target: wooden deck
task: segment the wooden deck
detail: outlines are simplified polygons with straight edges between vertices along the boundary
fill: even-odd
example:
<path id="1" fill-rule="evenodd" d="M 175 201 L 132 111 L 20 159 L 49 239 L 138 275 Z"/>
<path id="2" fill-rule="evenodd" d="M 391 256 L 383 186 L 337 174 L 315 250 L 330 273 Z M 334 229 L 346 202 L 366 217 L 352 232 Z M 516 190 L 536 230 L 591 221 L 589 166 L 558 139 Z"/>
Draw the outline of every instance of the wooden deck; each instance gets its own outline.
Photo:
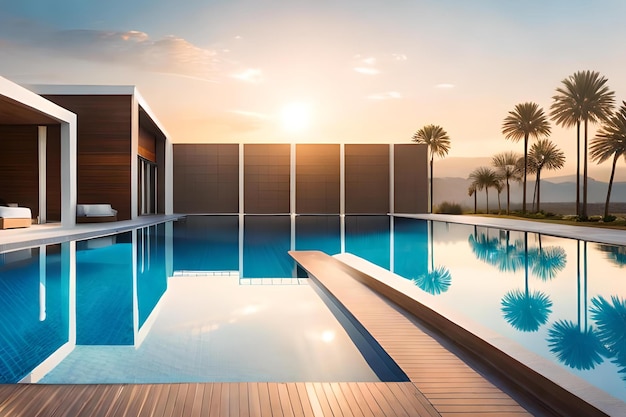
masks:
<path id="1" fill-rule="evenodd" d="M 227 383 L 80 385 L 0 385 L 0 416 L 83 416 L 98 417 L 121 416 L 232 416 L 291 417 L 304 416 L 327 417 L 352 416 L 413 417 L 430 416 L 459 417 L 518 417 L 532 415 L 560 415 L 526 397 L 509 394 L 486 373 L 460 359 L 414 320 L 411 315 L 361 282 L 339 261 L 318 252 L 291 252 L 292 256 L 313 275 L 315 280 L 336 298 L 378 342 L 407 375 L 411 382 L 388 382 L 366 383 L 342 382 L 254 383 Z M 580 415 L 601 415 L 582 408 Z"/>
<path id="2" fill-rule="evenodd" d="M 353 278 L 337 260 L 317 251 L 290 252 L 290 255 L 301 265 L 345 307 L 377 341 L 406 374 L 419 391 L 423 393 L 439 414 L 443 416 L 523 416 L 532 415 L 514 399 L 485 378 L 420 328 L 405 314 L 378 294 Z"/>
<path id="3" fill-rule="evenodd" d="M 4 417 L 11 416 L 29 416 L 106 417 L 110 416 L 181 417 L 217 416 L 222 417 L 256 417 L 383 416 L 387 417 L 396 416 L 417 417 L 439 415 L 412 383 L 308 383 L 220 383 L 186 384 L 100 385 L 79 385 L 65 386 L 43 385 L 0 385 L 0 415 Z"/>

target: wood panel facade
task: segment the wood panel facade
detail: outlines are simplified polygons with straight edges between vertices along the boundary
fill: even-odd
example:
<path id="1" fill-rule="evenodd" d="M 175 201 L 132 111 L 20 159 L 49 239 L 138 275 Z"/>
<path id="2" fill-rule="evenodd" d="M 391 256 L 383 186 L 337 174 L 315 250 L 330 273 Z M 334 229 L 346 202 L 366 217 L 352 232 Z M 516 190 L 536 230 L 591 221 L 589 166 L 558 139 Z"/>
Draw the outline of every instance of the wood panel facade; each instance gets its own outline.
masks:
<path id="1" fill-rule="evenodd" d="M 428 168 L 426 163 L 428 156 L 426 146 L 416 146 L 412 144 L 396 144 L 394 147 L 394 213 L 426 213 L 428 210 L 428 189 L 427 174 Z"/>
<path id="2" fill-rule="evenodd" d="M 340 144 L 296 144 L 296 211 L 301 214 L 340 214 Z"/>
<path id="3" fill-rule="evenodd" d="M 390 194 L 389 184 L 390 180 L 389 163 L 389 145 L 383 144 L 371 144 L 363 145 L 347 144 L 345 148 L 345 208 L 346 214 L 388 214 L 390 210 L 389 198 Z"/>
<path id="4" fill-rule="evenodd" d="M 290 213 L 290 144 L 245 144 L 244 149 L 244 207 L 245 213 L 258 214 Z"/>
<path id="5" fill-rule="evenodd" d="M 203 213 L 239 213 L 238 196 L 243 192 L 244 214 L 286 214 L 293 210 L 297 214 L 388 214 L 391 210 L 390 179 L 393 171 L 394 180 L 393 193 L 395 213 L 418 213 L 427 211 L 427 146 L 415 144 L 394 144 L 394 160 L 390 161 L 390 144 L 298 144 L 294 146 L 287 144 L 243 144 L 243 155 L 239 155 L 239 144 L 177 144 L 173 146 L 174 172 L 174 211 L 178 213 L 198 214 Z M 243 191 L 239 187 L 238 178 L 243 170 Z M 244 166 L 239 168 L 240 157 L 244 162 Z M 295 210 L 290 204 L 295 200 Z M 295 157 L 290 153 L 295 149 Z M 342 166 L 345 173 L 342 177 Z"/>
<path id="6" fill-rule="evenodd" d="M 132 95 L 44 95 L 44 97 L 76 114 L 78 119 L 77 128 L 78 143 L 77 148 L 77 204 L 111 204 L 118 212 L 118 220 L 131 220 L 131 158 L 137 158 L 132 153 L 131 135 Z"/>
<path id="7" fill-rule="evenodd" d="M 39 211 L 39 177 L 38 154 L 38 127 L 34 125 L 0 125 L 0 198 L 7 203 L 16 203 L 20 206 L 31 208 L 32 218 L 37 218 Z"/>
<path id="8" fill-rule="evenodd" d="M 146 129 L 140 126 L 139 132 L 138 155 L 143 158 L 153 163 L 157 163 L 157 157 L 156 153 L 157 145 L 156 146 L 157 140 L 154 134 Z"/>
<path id="9" fill-rule="evenodd" d="M 239 146 L 235 144 L 181 144 L 174 147 L 175 151 L 173 156 L 174 166 L 174 211 L 178 213 L 198 214 L 203 213 L 238 213 L 239 209 Z"/>

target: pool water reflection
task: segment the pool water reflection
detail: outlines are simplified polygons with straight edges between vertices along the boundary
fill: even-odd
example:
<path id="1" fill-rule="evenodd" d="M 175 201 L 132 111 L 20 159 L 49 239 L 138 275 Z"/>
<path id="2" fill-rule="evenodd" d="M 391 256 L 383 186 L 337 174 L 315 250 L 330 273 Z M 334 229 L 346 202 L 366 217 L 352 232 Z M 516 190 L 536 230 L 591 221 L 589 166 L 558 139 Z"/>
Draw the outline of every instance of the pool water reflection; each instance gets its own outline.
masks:
<path id="1" fill-rule="evenodd" d="M 296 278 L 303 275 L 287 254 L 287 250 L 321 250 L 331 255 L 343 252 L 351 253 L 405 278 L 418 297 L 467 323 L 472 322 L 542 358 L 620 400 L 626 402 L 626 281 L 624 275 L 626 248 L 523 232 L 387 216 L 190 216 L 183 220 L 107 237 L 75 242 L 75 283 L 67 277 L 72 264 L 71 243 L 0 254 L 1 342 L 0 382 L 14 382 L 23 378 L 42 362 L 50 362 L 45 369 L 55 366 L 77 346 L 84 350 L 100 345 L 139 348 L 148 336 L 168 291 L 168 278 L 176 271 L 234 271 L 243 281 L 259 278 Z"/>

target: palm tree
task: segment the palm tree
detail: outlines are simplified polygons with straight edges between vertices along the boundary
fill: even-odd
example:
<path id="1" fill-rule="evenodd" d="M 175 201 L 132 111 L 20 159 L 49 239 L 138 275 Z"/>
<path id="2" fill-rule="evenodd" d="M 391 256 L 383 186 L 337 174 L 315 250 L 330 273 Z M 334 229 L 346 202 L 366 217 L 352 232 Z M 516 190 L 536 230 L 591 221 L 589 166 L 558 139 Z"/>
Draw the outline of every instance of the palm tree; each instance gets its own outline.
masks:
<path id="1" fill-rule="evenodd" d="M 512 151 L 508 151 L 493 156 L 492 160 L 492 164 L 496 169 L 498 176 L 505 181 L 507 194 L 507 205 L 506 214 L 508 215 L 510 211 L 510 179 L 514 180 L 518 178 L 518 171 L 516 166 L 517 162 L 520 158 L 518 154 Z"/>
<path id="2" fill-rule="evenodd" d="M 450 148 L 450 138 L 444 129 L 437 125 L 430 124 L 425 126 L 414 134 L 411 141 L 421 144 L 425 144 L 428 146 L 430 153 L 430 212 L 433 213 L 433 160 L 435 154 L 442 158 L 446 156 Z"/>
<path id="3" fill-rule="evenodd" d="M 491 187 L 495 187 L 497 182 L 498 182 L 498 178 L 494 170 L 488 167 L 479 167 L 470 173 L 469 177 L 472 181 L 472 186 L 473 184 L 475 190 L 481 190 L 485 189 L 486 195 L 486 205 L 487 213 L 489 213 L 488 200 L 488 189 Z"/>
<path id="4" fill-rule="evenodd" d="M 473 195 L 474 199 L 474 214 L 476 214 L 477 210 L 477 200 L 476 187 L 474 184 L 470 184 L 470 185 L 468 188 L 468 194 L 471 198 Z"/>
<path id="5" fill-rule="evenodd" d="M 623 155 L 626 161 L 626 101 L 622 101 L 622 105 L 616 114 L 609 119 L 601 128 L 591 142 L 590 149 L 591 159 L 596 162 L 601 163 L 613 156 L 612 169 L 609 182 L 604 213 L 605 219 L 609 214 L 609 205 L 616 165 L 619 157 Z"/>
<path id="6" fill-rule="evenodd" d="M 502 132 L 506 138 L 516 142 L 523 138 L 524 140 L 524 162 L 523 189 L 523 195 L 522 212 L 526 213 L 526 193 L 527 171 L 528 147 L 528 140 L 531 136 L 537 139 L 543 136 L 548 136 L 551 130 L 549 123 L 542 109 L 535 103 L 531 102 L 527 102 L 516 105 L 514 110 L 509 112 L 509 116 L 505 118 L 502 128 Z"/>
<path id="7" fill-rule="evenodd" d="M 554 96 L 550 114 L 553 121 L 558 125 L 565 127 L 577 126 L 577 160 L 576 203 L 577 215 L 586 220 L 587 215 L 587 145 L 588 123 L 607 120 L 614 103 L 614 92 L 609 90 L 606 84 L 608 80 L 597 72 L 588 70 L 577 72 L 562 81 L 563 86 L 556 89 L 558 94 Z M 582 214 L 579 209 L 580 201 L 579 193 L 580 161 L 580 129 L 581 121 L 584 125 L 584 152 L 583 197 Z"/>
<path id="8" fill-rule="evenodd" d="M 497 193 L 498 201 L 498 214 L 500 215 L 502 210 L 501 209 L 501 193 L 504 187 L 504 185 L 501 178 L 496 173 L 497 179 L 495 184 L 494 185 L 498 194 Z"/>
<path id="9" fill-rule="evenodd" d="M 563 151 L 558 148 L 554 143 L 547 139 L 542 139 L 532 145 L 528 157 L 528 168 L 531 173 L 536 173 L 536 179 L 537 211 L 540 211 L 540 180 L 542 169 L 555 170 L 562 168 L 565 161 L 565 157 Z"/>

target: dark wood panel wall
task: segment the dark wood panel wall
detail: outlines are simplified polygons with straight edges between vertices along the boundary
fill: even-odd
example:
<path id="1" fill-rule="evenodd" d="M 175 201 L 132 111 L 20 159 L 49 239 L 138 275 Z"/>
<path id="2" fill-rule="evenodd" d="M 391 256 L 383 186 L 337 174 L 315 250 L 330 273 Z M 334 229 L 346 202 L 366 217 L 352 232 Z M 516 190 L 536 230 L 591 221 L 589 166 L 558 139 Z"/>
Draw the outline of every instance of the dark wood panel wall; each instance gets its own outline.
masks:
<path id="1" fill-rule="evenodd" d="M 39 196 L 38 191 L 39 187 L 38 148 L 38 126 L 28 125 L 0 125 L 0 198 L 7 203 L 16 203 L 20 206 L 30 208 L 33 219 L 39 215 Z"/>
<path id="2" fill-rule="evenodd" d="M 245 144 L 244 149 L 244 213 L 257 214 L 290 213 L 290 144 Z"/>
<path id="3" fill-rule="evenodd" d="M 204 213 L 239 213 L 239 144 L 178 144 L 174 146 L 173 161 L 174 212 L 195 214 Z"/>
<path id="4" fill-rule="evenodd" d="M 345 149 L 345 214 L 363 214 L 386 213 L 390 212 L 389 198 L 390 194 L 389 187 L 389 145 L 383 144 L 372 144 L 362 145 L 346 144 Z"/>
<path id="5" fill-rule="evenodd" d="M 238 213 L 239 174 L 239 149 L 237 144 L 175 144 L 173 148 L 174 183 L 174 211 L 178 213 Z M 245 144 L 244 149 L 244 213 L 252 214 L 290 213 L 290 144 Z M 339 144 L 296 144 L 295 188 L 296 214 L 340 214 L 341 160 L 341 148 Z M 387 214 L 390 210 L 390 149 L 388 144 L 360 145 L 345 145 L 345 214 Z M 394 144 L 394 199 L 395 213 L 415 213 L 427 211 L 427 155 L 425 146 L 414 144 Z"/>
<path id="6" fill-rule="evenodd" d="M 44 95 L 44 97 L 69 110 L 77 115 L 78 152 L 77 157 L 77 204 L 88 204 L 109 203 L 118 211 L 118 220 L 126 220 L 131 218 L 131 161 L 137 155 L 132 155 L 131 144 L 131 115 L 132 97 L 128 95 Z"/>
<path id="7" fill-rule="evenodd" d="M 426 213 L 428 210 L 428 201 L 427 158 L 427 145 L 405 144 L 396 144 L 394 147 L 394 213 Z"/>
<path id="8" fill-rule="evenodd" d="M 60 125 L 47 126 L 47 132 L 46 169 L 46 216 L 48 222 L 55 221 L 61 221 L 61 140 Z"/>
<path id="9" fill-rule="evenodd" d="M 157 162 L 156 151 L 156 137 L 152 133 L 140 126 L 139 130 L 138 145 L 138 155 L 151 162 L 155 163 Z"/>
<path id="10" fill-rule="evenodd" d="M 296 144 L 296 212 L 302 214 L 340 214 L 340 144 Z"/>

